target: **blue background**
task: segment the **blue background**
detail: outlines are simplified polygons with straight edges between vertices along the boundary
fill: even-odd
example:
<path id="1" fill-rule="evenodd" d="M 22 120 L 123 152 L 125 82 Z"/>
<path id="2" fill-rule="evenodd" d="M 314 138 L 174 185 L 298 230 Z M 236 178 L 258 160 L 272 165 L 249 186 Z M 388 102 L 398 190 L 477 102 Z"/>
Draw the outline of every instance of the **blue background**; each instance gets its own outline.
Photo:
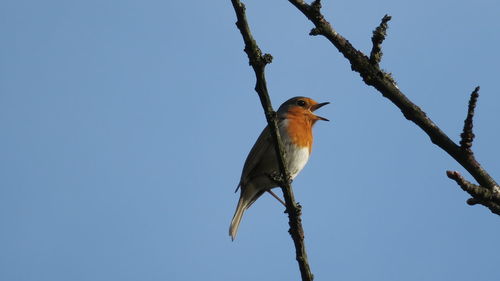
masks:
<path id="1" fill-rule="evenodd" d="M 227 233 L 238 197 L 234 192 L 246 156 L 266 122 L 254 87 L 255 80 L 247 58 L 230 1 L 57 1 L 1 0 L 0 13 L 0 281 L 193 280 L 299 280 L 299 274 L 283 208 L 271 196 L 263 196 L 245 215 L 236 241 L 232 243 Z M 294 182 L 296 198 L 303 206 L 303 219 L 310 262 L 317 280 L 498 280 L 499 218 L 483 207 L 466 205 L 467 194 L 444 175 L 446 170 L 460 170 L 469 180 L 473 179 L 445 153 L 432 144 L 422 131 L 404 118 L 399 110 L 372 88 L 366 86 L 338 51 L 322 37 L 307 36 L 312 24 L 287 1 L 246 1 L 249 23 L 261 48 L 276 58 L 266 69 L 269 89 L 275 108 L 292 96 L 302 95 L 333 103 L 321 109 L 321 115 L 333 120 L 315 125 L 315 144 L 310 162 Z M 464 1 L 324 1 L 323 13 L 336 29 L 366 54 L 371 49 L 371 33 L 385 13 L 393 16 L 384 46 L 383 68 L 392 73 L 400 88 L 458 143 L 470 93 L 477 84 L 481 87 L 474 128 L 477 136 L 473 147 L 479 161 L 499 181 L 499 96 L 500 2 L 492 0 Z"/>

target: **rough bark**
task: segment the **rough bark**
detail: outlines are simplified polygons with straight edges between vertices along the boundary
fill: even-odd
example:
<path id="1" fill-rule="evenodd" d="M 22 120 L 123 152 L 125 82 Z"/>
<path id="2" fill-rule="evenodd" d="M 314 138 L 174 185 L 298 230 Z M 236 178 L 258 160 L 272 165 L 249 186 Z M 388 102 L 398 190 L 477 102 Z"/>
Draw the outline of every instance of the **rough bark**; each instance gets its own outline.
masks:
<path id="1" fill-rule="evenodd" d="M 236 24 L 242 35 L 245 45 L 245 51 L 256 76 L 256 82 L 255 91 L 258 93 L 275 146 L 280 170 L 280 175 L 274 178 L 282 189 L 286 205 L 286 211 L 288 214 L 290 227 L 289 232 L 294 242 L 296 253 L 296 257 L 303 281 L 312 281 L 313 277 L 308 260 L 304 240 L 304 233 L 301 220 L 301 206 L 295 200 L 291 182 L 284 158 L 285 152 L 279 133 L 277 122 L 277 115 L 272 106 L 266 84 L 265 73 L 265 66 L 273 60 L 271 54 L 263 54 L 257 44 L 251 33 L 246 17 L 244 4 L 237 0 L 231 0 L 237 17 Z"/>
<path id="2" fill-rule="evenodd" d="M 358 72 L 366 84 L 373 87 L 400 109 L 405 118 L 413 122 L 425 132 L 430 138 L 431 142 L 438 146 L 453 158 L 469 172 L 479 184 L 471 188 L 464 188 L 465 184 L 456 176 L 457 172 L 447 171 L 448 176 L 456 181 L 462 189 L 473 197 L 467 201 L 470 205 L 479 204 L 483 205 L 495 214 L 499 214 L 499 201 L 495 198 L 499 197 L 500 188 L 496 182 L 476 159 L 471 149 L 473 139 L 472 126 L 475 106 L 478 98 L 479 86 L 472 92 L 467 115 L 461 137 L 460 145 L 457 144 L 440 129 L 426 114 L 423 110 L 406 97 L 397 85 L 391 74 L 378 67 L 382 57 L 381 45 L 386 35 L 390 16 L 385 15 L 380 24 L 375 30 L 372 37 L 373 47 L 369 57 L 351 45 L 349 41 L 339 34 L 325 18 L 321 11 L 321 1 L 317 0 L 309 4 L 299 0 L 288 0 L 292 4 L 308 18 L 316 26 L 311 30 L 310 35 L 321 35 L 330 41 L 344 56 L 350 62 L 352 70 Z"/>

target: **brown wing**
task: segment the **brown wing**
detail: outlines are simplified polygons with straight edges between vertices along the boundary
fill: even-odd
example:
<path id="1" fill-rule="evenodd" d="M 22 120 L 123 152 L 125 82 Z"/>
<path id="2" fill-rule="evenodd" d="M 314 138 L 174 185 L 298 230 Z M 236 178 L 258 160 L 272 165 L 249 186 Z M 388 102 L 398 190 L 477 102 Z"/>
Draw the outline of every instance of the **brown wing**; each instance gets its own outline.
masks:
<path id="1" fill-rule="evenodd" d="M 270 150 L 274 149 L 272 142 L 271 137 L 268 126 L 266 126 L 262 132 L 248 155 L 244 165 L 240 181 L 239 186 L 243 186 L 247 183 L 249 179 L 258 175 L 257 170 L 264 170 L 262 166 L 267 166 L 267 163 L 262 163 L 264 158 L 263 155 L 270 153 Z M 269 160 L 265 162 L 270 162 Z"/>

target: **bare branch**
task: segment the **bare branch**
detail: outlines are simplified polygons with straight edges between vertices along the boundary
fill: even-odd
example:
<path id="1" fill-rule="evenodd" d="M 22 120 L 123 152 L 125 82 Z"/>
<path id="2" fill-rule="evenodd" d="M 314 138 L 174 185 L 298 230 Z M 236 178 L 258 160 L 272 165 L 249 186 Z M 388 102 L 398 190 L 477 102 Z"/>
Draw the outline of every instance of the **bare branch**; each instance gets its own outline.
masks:
<path id="1" fill-rule="evenodd" d="M 474 197 L 470 199 L 466 202 L 470 205 L 481 204 L 486 206 L 494 213 L 500 215 L 500 194 L 498 191 L 498 186 L 491 191 L 481 186 L 472 183 L 463 178 L 459 172 L 453 171 L 447 171 L 447 176 L 452 179 L 465 191 Z"/>
<path id="2" fill-rule="evenodd" d="M 482 189 L 493 191 L 499 186 L 496 182 L 474 157 L 467 145 L 472 143 L 472 120 L 473 110 L 477 97 L 471 97 L 471 103 L 469 107 L 469 113 L 471 113 L 470 121 L 466 121 L 465 137 L 463 137 L 464 143 L 461 147 L 448 137 L 426 114 L 423 110 L 407 98 L 397 86 L 394 80 L 390 74 L 380 69 L 378 63 L 380 56 L 377 57 L 378 42 L 383 42 L 379 39 L 374 39 L 375 43 L 371 58 L 352 46 L 351 43 L 338 33 L 324 17 L 321 13 L 320 9 L 320 5 L 315 4 L 317 1 L 310 5 L 301 0 L 290 0 L 288 1 L 304 14 L 315 26 L 311 31 L 310 35 L 322 35 L 332 43 L 344 56 L 350 62 L 352 70 L 358 72 L 366 84 L 375 88 L 386 98 L 396 105 L 401 111 L 405 118 L 413 122 L 423 130 L 429 137 L 432 143 L 438 146 L 446 152 L 452 157 L 470 173 L 479 184 Z M 492 201 L 487 202 L 474 197 L 477 203 L 481 204 L 489 208 L 492 212 L 497 213 Z M 384 18 L 381 24 L 381 30 L 384 30 Z"/>
<path id="3" fill-rule="evenodd" d="M 231 0 L 237 17 L 237 26 L 241 33 L 245 44 L 245 51 L 248 56 L 250 64 L 254 70 L 256 77 L 256 84 L 255 89 L 259 96 L 275 145 L 281 177 L 279 184 L 283 192 L 289 219 L 289 232 L 294 242 L 296 252 L 296 256 L 303 281 L 313 281 L 313 275 L 310 269 L 304 242 L 304 233 L 301 221 L 301 206 L 296 203 L 288 171 L 284 159 L 285 151 L 279 133 L 276 113 L 272 107 L 267 88 L 265 77 L 265 66 L 272 61 L 272 56 L 268 54 L 263 55 L 252 35 L 246 19 L 245 8 L 244 4 L 237 0 Z"/>
<path id="4" fill-rule="evenodd" d="M 447 176 L 451 179 L 455 180 L 462 189 L 467 192 L 476 199 L 479 200 L 495 201 L 500 204 L 500 193 L 494 189 L 493 191 L 488 190 L 481 186 L 472 183 L 463 178 L 459 172 L 455 171 L 447 171 Z"/>
<path id="5" fill-rule="evenodd" d="M 473 121 L 474 113 L 478 97 L 479 97 L 479 91 L 480 87 L 478 85 L 471 94 L 468 107 L 468 111 L 467 116 L 464 122 L 463 132 L 461 135 L 461 140 L 460 142 L 461 148 L 469 154 L 473 154 L 471 149 L 473 140 L 475 136 L 473 132 Z"/>
<path id="6" fill-rule="evenodd" d="M 373 44 L 372 49 L 370 55 L 370 61 L 373 65 L 377 65 L 380 63 L 383 54 L 381 48 L 382 42 L 384 41 L 387 34 L 388 22 L 389 21 L 391 20 L 391 16 L 390 16 L 386 14 L 382 19 L 380 25 L 373 31 L 372 42 Z"/>

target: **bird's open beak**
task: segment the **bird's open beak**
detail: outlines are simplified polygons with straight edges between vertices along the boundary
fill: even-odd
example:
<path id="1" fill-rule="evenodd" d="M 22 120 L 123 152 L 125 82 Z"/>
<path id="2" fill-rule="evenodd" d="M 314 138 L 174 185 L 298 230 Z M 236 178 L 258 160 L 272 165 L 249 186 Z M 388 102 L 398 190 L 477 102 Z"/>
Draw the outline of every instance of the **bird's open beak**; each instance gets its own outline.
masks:
<path id="1" fill-rule="evenodd" d="M 330 103 L 331 102 L 322 102 L 324 103 L 319 103 L 312 106 L 311 107 L 311 111 L 313 112 L 322 107 Z M 329 120 L 323 117 L 315 115 L 318 119 L 319 120 L 329 121 Z"/>

